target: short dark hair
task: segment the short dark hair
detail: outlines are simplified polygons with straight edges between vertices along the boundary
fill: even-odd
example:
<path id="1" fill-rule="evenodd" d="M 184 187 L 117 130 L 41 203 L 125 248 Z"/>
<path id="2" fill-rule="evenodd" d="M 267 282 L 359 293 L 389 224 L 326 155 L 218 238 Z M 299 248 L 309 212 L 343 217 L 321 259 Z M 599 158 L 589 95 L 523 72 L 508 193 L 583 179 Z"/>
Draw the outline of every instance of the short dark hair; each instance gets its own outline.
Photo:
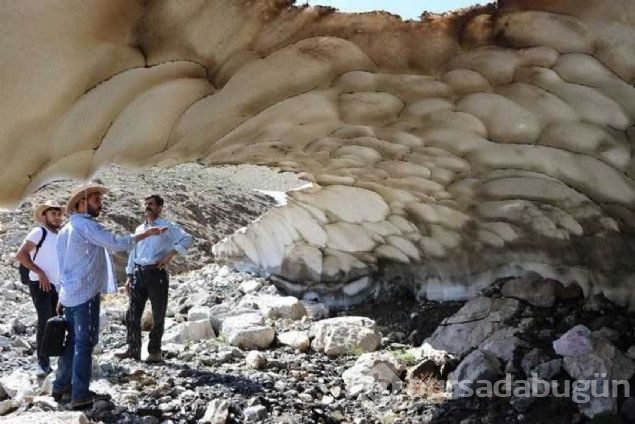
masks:
<path id="1" fill-rule="evenodd" d="M 144 201 L 148 201 L 149 199 L 153 199 L 157 205 L 157 206 L 162 207 L 163 207 L 164 203 L 164 200 L 160 195 L 154 194 L 145 198 Z"/>

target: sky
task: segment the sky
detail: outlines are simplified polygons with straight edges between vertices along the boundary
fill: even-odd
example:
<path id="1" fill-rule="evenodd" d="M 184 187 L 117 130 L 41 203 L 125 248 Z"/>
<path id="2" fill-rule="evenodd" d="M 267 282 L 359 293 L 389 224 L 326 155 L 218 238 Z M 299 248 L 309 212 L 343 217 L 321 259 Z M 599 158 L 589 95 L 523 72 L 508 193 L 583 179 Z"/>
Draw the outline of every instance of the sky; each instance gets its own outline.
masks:
<path id="1" fill-rule="evenodd" d="M 344 12 L 360 12 L 378 10 L 385 10 L 392 13 L 400 15 L 403 19 L 413 19 L 418 20 L 422 12 L 426 10 L 431 12 L 438 13 L 465 7 L 480 3 L 486 4 L 493 0 L 396 0 L 296 0 L 296 5 L 307 3 L 314 6 L 317 5 L 332 6 Z"/>

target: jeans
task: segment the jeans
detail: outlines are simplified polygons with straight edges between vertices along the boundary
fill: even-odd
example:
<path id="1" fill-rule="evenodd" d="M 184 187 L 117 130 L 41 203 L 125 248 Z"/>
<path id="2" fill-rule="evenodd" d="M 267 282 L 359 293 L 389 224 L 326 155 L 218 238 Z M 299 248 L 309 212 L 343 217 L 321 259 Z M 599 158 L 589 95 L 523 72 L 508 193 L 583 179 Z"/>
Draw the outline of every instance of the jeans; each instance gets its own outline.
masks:
<path id="1" fill-rule="evenodd" d="M 36 341 L 38 365 L 43 369 L 50 369 L 50 362 L 49 357 L 41 354 L 41 345 L 46 323 L 49 319 L 55 315 L 56 311 L 56 307 L 58 300 L 58 295 L 53 285 L 51 285 L 51 289 L 48 293 L 40 289 L 38 281 L 31 281 L 29 288 L 30 295 L 37 313 L 37 318 Z"/>
<path id="2" fill-rule="evenodd" d="M 78 401 L 85 400 L 90 397 L 89 387 L 92 369 L 92 351 L 98 340 L 100 307 L 100 296 L 98 295 L 85 303 L 72 307 L 65 307 L 65 317 L 68 323 L 69 333 L 67 344 L 58 363 L 56 378 L 53 384 L 53 391 L 62 392 L 72 386 L 72 400 Z"/>
<path id="3" fill-rule="evenodd" d="M 135 273 L 132 287 L 130 292 L 129 307 L 127 315 L 127 340 L 130 354 L 139 359 L 141 350 L 141 320 L 144 309 L 148 299 L 151 303 L 153 319 L 153 326 L 150 332 L 148 347 L 148 353 L 161 353 L 161 341 L 164 331 L 164 324 L 167 306 L 169 279 L 167 271 L 158 269 L 151 269 L 147 270 L 137 270 Z"/>

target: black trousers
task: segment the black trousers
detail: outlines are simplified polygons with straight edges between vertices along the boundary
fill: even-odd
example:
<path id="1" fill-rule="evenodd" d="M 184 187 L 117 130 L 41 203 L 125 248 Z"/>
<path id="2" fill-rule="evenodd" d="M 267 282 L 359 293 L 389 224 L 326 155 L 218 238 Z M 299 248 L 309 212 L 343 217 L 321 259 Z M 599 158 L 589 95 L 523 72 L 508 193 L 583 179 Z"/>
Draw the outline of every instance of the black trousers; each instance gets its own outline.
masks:
<path id="1" fill-rule="evenodd" d="M 144 309 L 148 299 L 151 303 L 153 319 L 154 323 L 150 333 L 148 348 L 149 353 L 161 353 L 161 341 L 164 331 L 164 324 L 166 313 L 168 296 L 169 278 L 166 270 L 155 269 L 143 270 L 137 269 L 135 272 L 132 286 L 129 298 L 129 307 L 127 315 L 127 340 L 130 353 L 137 358 L 140 358 L 141 348 L 141 320 Z"/>
<path id="2" fill-rule="evenodd" d="M 47 369 L 50 365 L 50 361 L 48 356 L 44 356 L 40 354 L 42 340 L 46 324 L 47 321 L 56 314 L 56 308 L 58 300 L 58 295 L 55 288 L 51 283 L 51 290 L 47 292 L 40 289 L 38 281 L 31 281 L 29 288 L 30 295 L 37 313 L 37 319 L 36 340 L 38 364 L 42 367 Z"/>

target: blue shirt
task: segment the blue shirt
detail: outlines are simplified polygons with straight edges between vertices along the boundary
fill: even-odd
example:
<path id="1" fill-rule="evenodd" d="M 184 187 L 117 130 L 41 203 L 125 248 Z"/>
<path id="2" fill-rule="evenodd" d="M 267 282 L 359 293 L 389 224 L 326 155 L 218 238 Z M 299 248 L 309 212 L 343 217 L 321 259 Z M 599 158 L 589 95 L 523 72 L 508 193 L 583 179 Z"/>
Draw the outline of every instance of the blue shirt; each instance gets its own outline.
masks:
<path id="1" fill-rule="evenodd" d="M 135 234 L 139 234 L 151 226 L 164 227 L 169 228 L 165 233 L 145 239 L 135 244 L 134 248 L 130 253 L 126 270 L 127 274 L 133 274 L 134 270 L 135 264 L 144 266 L 153 265 L 157 263 L 173 250 L 183 255 L 188 248 L 192 245 L 193 241 L 192 237 L 184 231 L 181 227 L 170 221 L 163 219 L 158 219 L 151 225 L 145 223 L 137 227 Z"/>
<path id="2" fill-rule="evenodd" d="M 108 250 L 117 251 L 127 251 L 133 248 L 134 242 L 132 235 L 117 236 L 106 230 L 88 214 L 75 213 L 71 216 L 69 221 L 59 232 L 56 248 L 58 257 L 60 274 L 59 283 L 60 288 L 59 301 L 64 306 L 71 307 L 83 304 L 100 293 L 111 291 L 114 287 L 114 276 L 111 259 Z"/>

